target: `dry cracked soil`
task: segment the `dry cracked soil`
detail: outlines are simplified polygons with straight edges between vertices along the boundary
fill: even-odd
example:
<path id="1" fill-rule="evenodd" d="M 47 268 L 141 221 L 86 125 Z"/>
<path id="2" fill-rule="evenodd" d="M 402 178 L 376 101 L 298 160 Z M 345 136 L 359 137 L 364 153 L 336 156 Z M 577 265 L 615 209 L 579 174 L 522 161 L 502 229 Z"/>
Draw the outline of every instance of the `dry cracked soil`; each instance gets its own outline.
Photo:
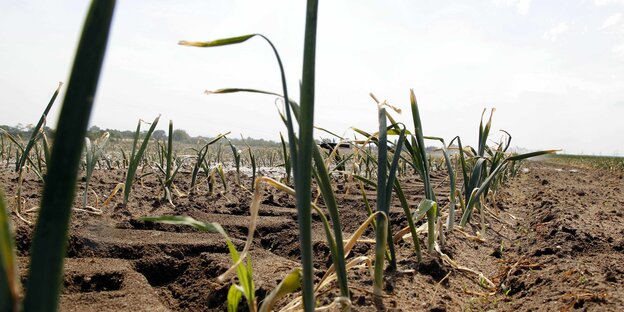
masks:
<path id="1" fill-rule="evenodd" d="M 385 273 L 385 295 L 379 300 L 373 300 L 371 275 L 365 267 L 348 271 L 353 311 L 624 311 L 624 180 L 621 172 L 582 168 L 539 161 L 526 163 L 526 170 L 503 186 L 483 210 L 488 230 L 479 237 L 474 235 L 480 228 L 480 216 L 474 216 L 475 226 L 447 233 L 442 251 L 458 265 L 482 274 L 497 287 L 494 292 L 475 274 L 451 266 L 438 257 L 425 254 L 421 263 L 414 257 L 412 239 L 400 240 L 397 245 L 398 269 Z M 77 211 L 73 212 L 60 305 L 61 311 L 225 311 L 228 287 L 232 281 L 220 282 L 215 278 L 227 270 L 231 263 L 224 240 L 217 234 L 200 232 L 189 227 L 142 222 L 139 218 L 150 215 L 187 215 L 202 221 L 221 223 L 240 250 L 246 238 L 251 194 L 246 188 L 231 184 L 227 190 L 220 188 L 211 196 L 205 188 L 190 196 L 174 197 L 174 206 L 160 200 L 159 184 L 155 178 L 147 177 L 135 184 L 128 207 L 122 207 L 120 194 L 98 215 Z M 266 187 L 263 191 L 260 215 L 251 252 L 257 296 L 261 299 L 299 262 L 297 215 L 293 199 L 279 191 Z M 335 185 L 345 237 L 349 237 L 368 216 L 358 185 L 342 176 Z M 33 225 L 20 220 L 13 211 L 12 217 L 22 283 L 26 284 Z M 314 263 L 318 280 L 331 263 L 320 219 L 316 213 L 313 217 Z M 124 180 L 123 170 L 96 170 L 91 187 L 100 198 L 108 196 L 116 184 Z M 35 176 L 27 175 L 23 186 L 24 208 L 36 208 L 40 200 L 41 184 Z M 400 177 L 411 207 L 416 206 L 423 197 L 422 183 L 416 177 Z M 17 180 L 15 173 L 1 168 L 0 181 L 9 199 L 9 206 L 14 209 Z M 441 207 L 448 202 L 448 185 L 445 172 L 439 170 L 432 175 Z M 394 197 L 390 215 L 393 231 L 405 227 L 407 222 L 398 201 Z M 317 297 L 319 306 L 329 304 L 338 293 L 335 285 Z M 374 245 L 365 241 L 356 246 L 351 255 L 373 255 Z M 181 173 L 176 180 L 177 189 L 183 191 L 189 188 L 189 173 Z M 32 223 L 36 222 L 36 209 L 23 213 L 24 218 Z M 74 207 L 79 207 L 84 184 L 80 180 Z M 367 188 L 367 196 L 374 208 L 375 191 Z M 369 229 L 364 235 L 372 239 L 373 232 Z M 283 306 L 292 296 L 281 301 Z M 240 310 L 247 310 L 241 302 Z"/>

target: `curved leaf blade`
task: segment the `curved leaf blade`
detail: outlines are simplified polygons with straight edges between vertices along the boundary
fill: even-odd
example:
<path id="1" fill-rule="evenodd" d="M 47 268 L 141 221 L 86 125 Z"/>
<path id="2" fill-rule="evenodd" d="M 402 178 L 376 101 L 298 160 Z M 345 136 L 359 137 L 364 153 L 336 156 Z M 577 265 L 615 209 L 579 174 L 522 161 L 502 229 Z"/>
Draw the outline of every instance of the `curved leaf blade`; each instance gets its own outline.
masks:
<path id="1" fill-rule="evenodd" d="M 178 42 L 179 45 L 198 47 L 213 47 L 229 45 L 236 44 L 244 42 L 258 34 L 250 34 L 241 36 L 226 38 L 203 42 L 195 41 L 187 41 L 183 40 Z"/>

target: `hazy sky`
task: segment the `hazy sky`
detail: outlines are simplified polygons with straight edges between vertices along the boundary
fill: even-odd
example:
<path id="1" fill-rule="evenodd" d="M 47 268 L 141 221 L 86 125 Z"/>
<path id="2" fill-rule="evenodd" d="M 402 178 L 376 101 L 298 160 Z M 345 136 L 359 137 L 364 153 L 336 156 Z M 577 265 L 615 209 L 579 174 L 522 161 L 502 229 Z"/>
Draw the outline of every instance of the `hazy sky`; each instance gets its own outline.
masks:
<path id="1" fill-rule="evenodd" d="M 624 0 L 600 0 L 364 1 L 355 1 L 320 1 L 317 53 L 316 107 L 315 124 L 338 133 L 350 135 L 352 126 L 372 131 L 376 130 L 376 107 L 368 94 L 372 91 L 378 98 L 405 109 L 400 119 L 413 128 L 409 108 L 409 89 L 414 88 L 421 110 L 425 134 L 450 138 L 460 134 L 468 144 L 475 144 L 482 108 L 496 107 L 493 125 L 494 140 L 499 137 L 499 129 L 508 130 L 514 137 L 512 144 L 532 149 L 561 148 L 570 153 L 624 155 Z M 139 118 L 150 120 L 162 113 L 160 130 L 172 119 L 175 127 L 185 129 L 192 135 L 210 136 L 231 130 L 233 134 L 277 140 L 284 128 L 278 116 L 274 97 L 259 95 L 204 95 L 203 90 L 230 87 L 255 88 L 281 92 L 277 64 L 268 45 L 258 38 L 240 45 L 208 49 L 177 46 L 179 40 L 203 41 L 251 33 L 263 33 L 275 43 L 286 67 L 291 96 L 298 100 L 298 82 L 301 76 L 305 1 L 139 1 L 119 0 L 91 123 L 103 128 L 134 129 Z M 3 1 L 0 5 L 0 124 L 35 124 L 59 80 L 66 82 L 89 1 Z M 54 126 L 62 96 L 52 111 L 50 121 Z M 328 135 L 317 131 L 317 137 Z"/>

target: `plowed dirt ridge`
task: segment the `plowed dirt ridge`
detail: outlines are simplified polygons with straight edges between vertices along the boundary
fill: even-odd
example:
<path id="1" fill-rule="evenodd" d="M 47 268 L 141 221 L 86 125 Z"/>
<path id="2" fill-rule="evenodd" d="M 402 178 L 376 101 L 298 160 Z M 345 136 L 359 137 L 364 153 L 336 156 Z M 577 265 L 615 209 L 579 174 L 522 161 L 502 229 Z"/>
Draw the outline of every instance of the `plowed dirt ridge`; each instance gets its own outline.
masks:
<path id="1" fill-rule="evenodd" d="M 348 272 L 354 311 L 477 311 L 494 309 L 500 311 L 624 311 L 624 295 L 624 184 L 623 173 L 574 167 L 544 162 L 529 162 L 524 172 L 504 186 L 484 208 L 487 230 L 480 241 L 473 236 L 480 228 L 478 214 L 473 217 L 475 225 L 448 234 L 442 251 L 459 264 L 481 273 L 497 285 L 498 292 L 486 290 L 477 276 L 453 269 L 435 257 L 425 255 L 422 263 L 417 262 L 410 239 L 400 241 L 397 247 L 398 271 L 385 273 L 385 289 L 387 296 L 375 304 L 372 294 L 372 279 L 368 270 L 358 269 Z M 157 179 L 148 177 L 135 184 L 128 207 L 122 208 L 119 194 L 100 216 L 77 211 L 73 213 L 65 270 L 64 287 L 60 307 L 62 311 L 224 311 L 230 281 L 221 284 L 215 279 L 231 264 L 225 243 L 219 235 L 199 232 L 188 227 L 146 223 L 138 218 L 150 215 L 188 215 L 203 221 L 221 223 L 240 250 L 246 237 L 250 202 L 249 178 L 242 179 L 245 187 L 229 185 L 227 191 L 219 187 L 212 196 L 204 186 L 194 195 L 173 198 L 174 206 L 160 200 L 162 196 Z M 258 298 L 262 299 L 300 261 L 296 211 L 293 198 L 273 189 L 265 188 L 251 255 Z M 344 177 L 335 184 L 345 236 L 349 237 L 368 216 L 357 184 Z M 22 282 L 26 283 L 30 243 L 33 227 L 12 214 Z M 315 266 L 319 279 L 331 262 L 319 216 L 313 216 Z M 91 187 L 102 201 L 125 176 L 123 170 L 97 170 L 94 175 Z M 26 209 L 38 206 L 42 184 L 30 174 L 24 181 L 23 195 Z M 411 206 L 416 206 L 423 197 L 422 183 L 415 177 L 401 177 L 403 187 Z M 0 168 L 0 181 L 14 209 L 17 182 L 16 173 Z M 441 208 L 448 203 L 448 182 L 444 171 L 436 171 L 433 178 Z M 390 218 L 395 231 L 407 225 L 397 199 L 393 198 Z M 357 245 L 352 255 L 372 255 L 374 245 L 364 242 Z M 182 172 L 176 179 L 176 187 L 183 192 L 189 188 L 190 175 Z M 318 296 L 319 304 L 329 304 L 338 293 L 335 288 Z M 84 184 L 80 180 L 75 206 L 79 208 Z M 24 213 L 25 218 L 34 223 L 37 214 L 35 209 Z M 374 208 L 375 191 L 368 189 L 367 196 Z M 373 233 L 370 229 L 366 234 L 371 239 Z"/>

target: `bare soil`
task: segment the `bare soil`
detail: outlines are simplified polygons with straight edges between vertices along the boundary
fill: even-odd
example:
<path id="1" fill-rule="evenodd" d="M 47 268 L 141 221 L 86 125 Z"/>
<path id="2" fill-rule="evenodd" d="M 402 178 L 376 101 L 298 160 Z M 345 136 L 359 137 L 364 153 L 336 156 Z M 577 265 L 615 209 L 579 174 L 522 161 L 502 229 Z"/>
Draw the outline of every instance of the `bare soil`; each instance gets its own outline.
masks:
<path id="1" fill-rule="evenodd" d="M 477 275 L 454 269 L 436 257 L 425 255 L 421 263 L 416 260 L 411 239 L 400 241 L 397 246 L 398 269 L 385 274 L 385 295 L 379 302 L 372 299 L 372 279 L 368 270 L 359 268 L 348 273 L 355 311 L 609 311 L 624 311 L 624 193 L 624 180 L 621 172 L 573 167 L 543 162 L 528 162 L 528 170 L 506 184 L 484 210 L 488 228 L 481 240 L 474 235 L 479 229 L 480 215 L 473 216 L 475 225 L 448 234 L 442 251 L 458 264 L 481 273 L 496 285 L 497 291 L 491 292 Z M 121 194 L 98 215 L 75 211 L 72 218 L 61 305 L 61 311 L 224 311 L 229 282 L 221 283 L 215 279 L 231 265 L 225 242 L 218 234 L 202 233 L 189 227 L 146 223 L 138 218 L 150 215 L 188 215 L 205 222 L 220 222 L 241 250 L 246 237 L 251 193 L 244 187 L 231 184 L 226 191 L 219 187 L 212 196 L 204 186 L 194 195 L 174 198 L 175 208 L 163 200 L 156 177 L 147 177 L 135 184 L 128 207 L 121 207 Z M 296 211 L 293 198 L 273 189 L 265 188 L 251 255 L 258 298 L 262 299 L 300 261 Z M 345 237 L 349 237 L 367 216 L 363 201 L 355 184 L 344 178 L 338 178 L 336 187 Z M 26 276 L 33 227 L 12 214 L 23 283 L 27 283 Z M 314 215 L 315 268 L 319 279 L 331 263 L 320 219 Z M 95 172 L 91 187 L 101 199 L 109 195 L 117 183 L 123 182 L 123 170 L 100 170 Z M 25 209 L 36 207 L 40 199 L 41 184 L 36 177 L 28 175 L 24 182 Z M 417 205 L 423 196 L 422 185 L 416 177 L 401 177 L 406 194 L 412 206 Z M 16 194 L 16 174 L 3 168 L 0 172 L 0 182 L 9 198 Z M 448 189 L 445 172 L 437 171 L 433 178 L 442 207 L 447 203 Z M 394 199 L 391 214 L 392 227 L 395 231 L 407 225 L 398 201 Z M 184 192 L 189 188 L 190 175 L 182 172 L 176 179 L 177 188 Z M 360 243 L 354 251 L 354 255 L 372 255 L 374 247 L 369 243 Z M 337 294 L 337 286 L 318 297 L 319 304 L 329 304 Z M 74 207 L 79 208 L 84 184 L 80 180 Z M 24 212 L 24 217 L 34 223 L 37 211 Z M 375 191 L 367 190 L 367 196 L 374 207 Z M 15 197 L 9 199 L 10 206 L 15 209 Z"/>

